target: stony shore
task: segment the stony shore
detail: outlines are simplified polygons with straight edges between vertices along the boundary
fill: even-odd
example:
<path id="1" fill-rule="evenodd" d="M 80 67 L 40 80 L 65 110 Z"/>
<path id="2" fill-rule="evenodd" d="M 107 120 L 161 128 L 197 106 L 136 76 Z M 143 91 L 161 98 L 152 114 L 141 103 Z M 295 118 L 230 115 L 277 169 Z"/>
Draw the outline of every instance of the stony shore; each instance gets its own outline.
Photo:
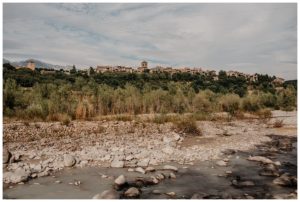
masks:
<path id="1" fill-rule="evenodd" d="M 297 133 L 296 112 L 286 112 L 276 111 L 272 113 L 275 118 L 267 122 L 257 119 L 236 120 L 231 122 L 221 121 L 198 121 L 197 126 L 202 129 L 203 136 L 189 136 L 174 129 L 172 123 L 156 124 L 147 122 L 131 121 L 126 122 L 120 121 L 74 121 L 67 126 L 57 122 L 44 122 L 26 123 L 16 122 L 4 123 L 3 127 L 4 141 L 3 165 L 4 169 L 3 177 L 4 183 L 22 183 L 30 179 L 49 175 L 66 167 L 112 167 L 119 168 L 124 167 L 136 169 L 137 167 L 141 168 L 140 172 L 150 167 L 165 164 L 169 162 L 174 162 L 180 165 L 193 165 L 196 161 L 219 160 L 220 167 L 227 162 L 222 157 L 223 152 L 229 150 L 237 150 L 244 151 L 252 149 L 257 145 L 271 140 L 269 134 L 278 134 L 290 137 L 296 137 Z M 273 122 L 282 119 L 284 124 L 282 128 L 273 128 Z"/>

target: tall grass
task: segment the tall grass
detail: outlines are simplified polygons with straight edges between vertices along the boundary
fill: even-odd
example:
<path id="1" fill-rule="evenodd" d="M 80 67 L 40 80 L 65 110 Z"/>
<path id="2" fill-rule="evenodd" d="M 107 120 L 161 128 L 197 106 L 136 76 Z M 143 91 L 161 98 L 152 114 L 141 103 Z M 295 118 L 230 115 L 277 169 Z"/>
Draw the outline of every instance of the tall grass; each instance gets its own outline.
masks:
<path id="1" fill-rule="evenodd" d="M 111 116 L 117 116 L 117 120 L 131 120 L 130 116 L 140 114 L 158 114 L 154 117 L 153 122 L 158 123 L 172 122 L 176 121 L 177 117 L 165 114 L 192 114 L 194 120 L 206 120 L 213 119 L 212 113 L 217 112 L 227 112 L 231 117 L 236 116 L 243 111 L 254 113 L 266 108 L 278 108 L 289 110 L 296 108 L 296 93 L 295 89 L 291 88 L 282 89 L 275 94 L 265 93 L 259 91 L 255 91 L 242 98 L 235 94 L 229 93 L 227 94 L 215 93 L 209 90 L 201 91 L 197 93 L 187 84 L 169 82 L 168 89 L 156 88 L 151 88 L 146 85 L 141 90 L 133 86 L 128 84 L 123 88 L 115 88 L 105 85 L 93 82 L 85 83 L 81 80 L 76 80 L 73 86 L 69 84 L 37 84 L 32 88 L 22 88 L 16 85 L 14 80 L 9 79 L 5 81 L 3 96 L 3 108 L 4 116 L 22 119 L 30 119 L 53 120 L 61 121 L 63 116 L 68 116 L 69 119 L 89 120 L 96 117 Z"/>

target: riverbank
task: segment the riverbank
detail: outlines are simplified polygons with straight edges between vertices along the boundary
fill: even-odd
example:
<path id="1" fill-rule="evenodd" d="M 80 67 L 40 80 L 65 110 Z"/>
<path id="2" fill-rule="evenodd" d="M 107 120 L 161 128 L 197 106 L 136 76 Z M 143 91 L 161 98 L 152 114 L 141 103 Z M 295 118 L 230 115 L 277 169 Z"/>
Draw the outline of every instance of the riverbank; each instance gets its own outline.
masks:
<path id="1" fill-rule="evenodd" d="M 5 146 L 12 154 L 9 163 L 4 166 L 4 182 L 6 182 L 4 193 L 9 197 L 26 198 L 27 189 L 30 194 L 29 186 L 39 185 L 34 189 L 39 189 L 45 182 L 50 190 L 53 183 L 57 187 L 71 183 L 70 188 L 84 188 L 89 195 L 81 193 L 81 197 L 74 193 L 74 197 L 67 195 L 55 195 L 62 198 L 89 198 L 102 190 L 111 188 L 114 179 L 123 172 L 128 178 L 127 169 L 140 167 L 144 169 L 150 166 L 159 169 L 162 165 L 169 164 L 175 165 L 179 169 L 178 173 L 174 173 L 176 177 L 177 189 L 173 191 L 177 196 L 166 195 L 167 189 L 161 194 L 150 195 L 146 190 L 141 190 L 140 198 L 159 198 L 163 197 L 190 198 L 199 191 L 195 190 L 184 193 L 185 187 L 181 183 L 194 180 L 193 173 L 201 174 L 203 168 L 207 168 L 205 175 L 217 174 L 212 180 L 212 184 L 218 184 L 222 187 L 231 187 L 233 179 L 226 179 L 223 185 L 221 174 L 211 172 L 222 170 L 222 172 L 233 171 L 236 157 L 245 154 L 243 161 L 240 160 L 236 163 L 245 168 L 251 164 L 257 166 L 255 162 L 245 160 L 257 149 L 257 145 L 267 145 L 275 139 L 269 135 L 273 134 L 296 142 L 297 129 L 296 120 L 296 112 L 283 112 L 277 111 L 272 113 L 275 118 L 263 123 L 259 119 L 239 120 L 229 122 L 213 121 L 197 121 L 197 126 L 202 129 L 202 136 L 188 136 L 177 131 L 172 127 L 172 123 L 159 124 L 131 121 L 127 122 L 113 121 L 89 122 L 73 122 L 68 126 L 63 126 L 59 123 L 31 123 L 27 124 L 19 123 L 4 123 L 4 134 Z M 98 187 L 92 182 L 96 176 L 101 181 L 108 180 L 107 186 L 99 185 L 99 190 L 94 190 L 90 187 Z M 279 128 L 273 128 L 275 120 L 283 120 L 283 126 Z M 162 189 L 172 185 L 164 184 L 169 181 L 162 181 L 155 187 Z M 254 195 L 253 198 L 271 198 L 275 196 L 270 192 L 270 196 Z M 213 197 L 205 195 L 218 195 L 218 197 L 226 198 L 217 194 L 208 193 L 193 197 Z M 51 198 L 56 196 L 50 195 L 30 196 L 40 198 Z M 76 179 L 67 178 L 69 172 L 74 173 Z M 275 169 L 280 169 L 278 162 L 274 161 Z M 281 171 L 272 177 L 278 177 L 285 173 Z M 225 155 L 226 151 L 239 151 Z M 13 184 L 12 179 L 16 183 L 22 183 L 17 186 Z M 56 185 L 55 180 L 64 182 Z M 166 170 L 165 176 L 169 176 L 170 172 Z M 59 175 L 67 177 L 61 180 Z M 235 187 L 239 186 L 239 178 Z M 98 170 L 102 175 L 95 174 Z M 295 193 L 291 188 L 288 192 Z M 12 176 L 21 174 L 18 178 Z M 151 177 L 153 173 L 145 174 Z M 79 181 L 79 186 L 73 184 Z M 238 194 L 230 197 L 242 196 Z M 199 167 L 201 172 L 196 173 Z M 298 155 L 294 152 L 294 158 Z M 283 150 L 279 148 L 278 153 Z M 51 177 L 55 175 L 58 179 Z M 49 181 L 50 177 L 54 180 Z M 136 174 L 138 172 L 129 172 Z M 51 176 L 41 178 L 43 176 Z M 22 187 L 26 187 L 21 191 Z"/>

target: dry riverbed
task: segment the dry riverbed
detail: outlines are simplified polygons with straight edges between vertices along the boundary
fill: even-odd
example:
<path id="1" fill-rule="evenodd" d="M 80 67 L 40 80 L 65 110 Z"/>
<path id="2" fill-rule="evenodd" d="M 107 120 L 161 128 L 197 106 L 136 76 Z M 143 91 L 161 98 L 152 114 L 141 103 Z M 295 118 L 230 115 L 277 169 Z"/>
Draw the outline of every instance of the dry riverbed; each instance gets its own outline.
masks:
<path id="1" fill-rule="evenodd" d="M 296 112 L 273 111 L 274 118 L 266 122 L 256 119 L 238 120 L 230 122 L 214 121 L 201 121 L 197 122 L 198 127 L 202 129 L 203 136 L 188 136 L 173 128 L 172 123 L 158 124 L 139 121 L 130 121 L 126 122 L 118 121 L 74 121 L 68 126 L 57 123 L 42 122 L 25 124 L 20 122 L 4 123 L 4 150 L 3 159 L 5 163 L 3 176 L 5 197 L 10 198 L 92 198 L 95 194 L 97 198 L 234 198 L 294 198 L 298 196 L 295 191 L 297 184 L 297 164 L 296 160 L 297 156 L 295 145 L 297 134 Z M 273 123 L 277 120 L 283 120 L 283 128 L 274 128 Z M 118 186 L 114 181 L 122 173 L 125 178 Z M 228 195 L 223 195 L 217 190 L 228 190 Z M 174 165 L 176 169 L 171 167 L 163 169 L 165 165 Z M 254 179 L 247 179 L 250 177 L 258 176 Z"/>

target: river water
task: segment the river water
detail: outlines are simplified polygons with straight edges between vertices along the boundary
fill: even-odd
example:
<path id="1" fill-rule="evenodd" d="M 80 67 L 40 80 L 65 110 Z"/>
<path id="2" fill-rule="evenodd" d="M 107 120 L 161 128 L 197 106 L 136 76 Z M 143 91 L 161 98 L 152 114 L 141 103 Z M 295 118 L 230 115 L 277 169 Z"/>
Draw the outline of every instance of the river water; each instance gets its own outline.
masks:
<path id="1" fill-rule="evenodd" d="M 294 137 L 292 151 L 279 151 L 274 153 L 270 153 L 266 150 L 271 144 L 258 146 L 256 150 L 244 152 L 238 151 L 230 155 L 224 155 L 224 158 L 229 158 L 229 165 L 226 167 L 217 166 L 214 161 L 197 162 L 193 165 L 179 165 L 171 162 L 167 164 L 177 166 L 179 170 L 176 174 L 177 179 L 166 179 L 156 185 L 141 187 L 142 194 L 139 198 L 150 199 L 166 199 L 170 198 L 185 199 L 189 199 L 196 193 L 205 195 L 205 198 L 244 198 L 247 196 L 260 199 L 269 198 L 276 194 L 287 194 L 295 191 L 296 187 L 280 187 L 272 183 L 274 177 L 260 176 L 258 172 L 262 170 L 262 166 L 257 162 L 249 161 L 245 159 L 250 155 L 261 155 L 266 156 L 274 161 L 280 161 L 282 165 L 279 167 L 281 172 L 287 172 L 297 176 L 297 148 L 296 139 Z M 159 170 L 154 173 L 142 174 L 135 172 L 128 172 L 126 168 L 69 168 L 55 173 L 51 176 L 43 177 L 31 180 L 22 185 L 10 185 L 4 184 L 4 198 L 19 199 L 90 199 L 96 194 L 108 189 L 111 189 L 115 178 L 121 174 L 125 175 L 128 180 L 133 180 L 137 177 L 142 177 L 154 175 L 160 172 L 168 175 L 171 171 L 161 171 Z M 237 188 L 231 185 L 231 181 L 236 178 L 243 180 L 249 180 L 254 182 L 256 185 L 251 187 Z M 176 196 L 169 196 L 164 193 L 175 192 Z M 151 192 L 158 189 L 162 194 L 155 194 Z M 74 185 L 75 180 L 82 183 L 78 186 Z M 232 175 L 225 175 L 226 171 L 232 171 Z M 103 179 L 103 175 L 109 176 Z M 159 165 L 157 169 L 162 168 Z M 60 183 L 55 182 L 60 181 Z"/>

